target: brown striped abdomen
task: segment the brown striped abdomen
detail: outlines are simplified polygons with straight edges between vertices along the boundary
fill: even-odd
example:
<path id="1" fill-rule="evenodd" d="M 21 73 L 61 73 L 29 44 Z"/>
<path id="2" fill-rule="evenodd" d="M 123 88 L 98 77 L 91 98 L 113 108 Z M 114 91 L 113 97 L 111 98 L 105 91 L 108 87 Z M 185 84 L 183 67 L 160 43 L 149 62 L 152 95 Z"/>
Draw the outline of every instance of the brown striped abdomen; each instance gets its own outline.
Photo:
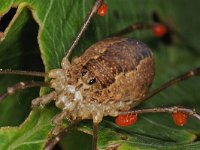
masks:
<path id="1" fill-rule="evenodd" d="M 100 45 L 102 44 L 103 51 L 100 51 L 99 55 L 95 56 L 97 57 L 92 57 L 86 62 L 85 63 L 83 67 L 93 74 L 100 83 L 104 89 L 110 85 L 115 82 L 116 76 L 121 73 L 127 73 L 131 71 L 134 71 L 139 64 L 142 60 L 148 57 L 153 58 L 152 52 L 150 50 L 146 45 L 139 41 L 125 38 L 120 39 L 122 40 L 118 40 L 115 42 L 106 44 L 98 43 L 96 43 Z"/>

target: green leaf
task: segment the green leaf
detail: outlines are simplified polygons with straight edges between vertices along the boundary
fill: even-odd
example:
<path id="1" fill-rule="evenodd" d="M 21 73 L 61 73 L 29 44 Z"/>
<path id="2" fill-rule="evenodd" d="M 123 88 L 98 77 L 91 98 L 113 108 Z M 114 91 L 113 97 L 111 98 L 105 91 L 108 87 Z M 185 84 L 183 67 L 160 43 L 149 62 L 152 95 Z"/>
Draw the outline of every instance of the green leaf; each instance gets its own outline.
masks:
<path id="1" fill-rule="evenodd" d="M 84 0 L 80 1 L 62 0 L 58 1 L 52 0 L 0 0 L 0 16 L 4 16 L 12 6 L 17 6 L 17 12 L 4 33 L 5 37 L 0 44 L 0 68 L 7 68 L 29 70 L 47 71 L 51 69 L 60 67 L 60 63 L 62 58 L 72 42 L 80 28 L 93 2 Z M 91 44 L 108 36 L 133 23 L 139 22 L 148 23 L 152 23 L 152 13 L 156 11 L 163 20 L 173 25 L 177 31 L 187 40 L 183 41 L 175 37 L 173 45 L 166 45 L 159 39 L 154 37 L 150 30 L 140 31 L 136 31 L 127 36 L 138 39 L 148 44 L 154 53 L 156 61 L 156 76 L 152 88 L 153 89 L 172 78 L 178 75 L 196 67 L 200 64 L 199 54 L 200 50 L 199 44 L 200 40 L 198 36 L 200 32 L 200 20 L 198 20 L 199 4 L 199 0 L 193 0 L 191 3 L 186 0 L 178 1 L 170 0 L 166 1 L 146 0 L 106 0 L 108 7 L 108 14 L 104 17 L 95 16 L 92 21 L 87 31 L 84 35 L 73 53 L 73 56 L 79 56 Z M 136 124 L 130 127 L 120 128 L 115 125 L 113 118 L 105 118 L 100 127 L 98 145 L 99 149 L 105 149 L 108 147 L 117 147 L 121 150 L 134 149 L 199 149 L 200 145 L 198 136 L 200 133 L 200 123 L 190 117 L 185 127 L 179 127 L 175 126 L 169 114 L 148 114 L 140 116 Z M 38 89 L 17 92 L 15 95 L 7 97 L 0 105 L 0 137 L 0 149 L 41 149 L 47 139 L 47 136 L 53 127 L 51 120 L 58 112 L 54 107 L 47 106 L 45 109 L 31 111 L 31 100 L 38 96 Z M 200 113 L 199 93 L 200 85 L 200 78 L 198 77 L 179 84 L 168 89 L 152 98 L 137 107 L 144 108 L 179 105 L 194 108 Z M 72 132 L 66 138 L 62 147 L 64 149 L 69 146 L 75 149 L 79 149 L 77 142 L 82 142 L 86 144 L 85 149 L 91 148 L 91 137 L 86 135 L 81 136 L 77 133 Z M 6 91 L 6 87 L 21 81 L 36 80 L 42 80 L 37 78 L 2 75 L 0 78 L 0 92 Z M 77 129 L 91 135 L 91 122 L 85 121 Z M 189 43 L 196 49 L 189 48 L 187 43 Z M 22 125 L 19 125 L 28 117 Z M 16 126 L 18 127 L 4 127 L 6 126 Z"/>
<path id="2" fill-rule="evenodd" d="M 29 10 L 22 7 L 19 7 L 16 14 L 13 19 L 8 28 L 4 31 L 5 38 L 0 44 L 0 60 L 1 68 L 8 68 L 26 70 L 40 70 L 43 68 L 42 63 L 39 52 L 39 48 L 37 42 L 37 31 L 38 27 L 33 19 Z M 0 122 L 0 126 L 11 125 L 19 125 L 27 116 L 31 110 L 30 105 L 31 101 L 34 97 L 38 96 L 39 89 L 34 89 L 30 91 L 25 90 L 17 93 L 15 95 L 7 97 L 4 101 L 0 106 L 1 113 L 0 116 L 1 120 Z M 37 78 L 14 76 L 7 75 L 0 77 L 1 81 L 0 82 L 1 92 L 5 92 L 6 88 L 16 83 L 17 82 L 31 80 L 35 79 L 38 80 Z M 14 109 L 16 111 L 10 111 Z"/>
<path id="3" fill-rule="evenodd" d="M 41 149 L 43 144 L 45 141 L 46 138 L 47 140 L 49 130 L 52 128 L 51 122 L 52 118 L 55 114 L 50 111 L 51 110 L 44 109 L 40 111 L 35 111 L 31 113 L 29 118 L 21 125 L 18 127 L 9 127 L 1 128 L 0 137 L 1 142 L 0 145 L 1 149 L 20 149 L 18 150 L 27 149 L 33 149 L 33 150 L 37 149 Z"/>

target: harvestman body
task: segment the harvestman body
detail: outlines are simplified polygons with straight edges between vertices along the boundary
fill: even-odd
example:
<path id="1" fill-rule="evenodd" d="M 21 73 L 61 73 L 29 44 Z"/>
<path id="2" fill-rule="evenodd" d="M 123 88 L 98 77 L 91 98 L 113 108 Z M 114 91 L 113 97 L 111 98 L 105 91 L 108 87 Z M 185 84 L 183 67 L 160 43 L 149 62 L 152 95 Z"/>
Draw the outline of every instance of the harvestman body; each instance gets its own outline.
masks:
<path id="1" fill-rule="evenodd" d="M 97 137 L 97 126 L 102 120 L 103 116 L 117 116 L 121 114 L 136 113 L 134 114 L 147 113 L 166 112 L 171 113 L 178 111 L 183 112 L 194 117 L 200 121 L 200 116 L 193 110 L 180 107 L 159 108 L 136 110 L 130 110 L 140 103 L 155 95 L 161 91 L 176 83 L 200 74 L 200 68 L 197 68 L 175 78 L 167 82 L 160 87 L 150 92 L 148 92 L 154 77 L 154 59 L 151 51 L 144 43 L 131 39 L 118 37 L 108 38 L 93 45 L 85 51 L 83 55 L 73 60 L 70 65 L 68 58 L 74 48 L 77 44 L 81 36 L 86 29 L 91 19 L 94 15 L 102 2 L 102 0 L 96 0 L 88 16 L 76 38 L 69 49 L 67 54 L 63 59 L 61 64 L 62 68 L 58 69 L 50 70 L 47 77 L 51 78 L 50 84 L 50 88 L 54 89 L 52 92 L 46 95 L 39 97 L 32 101 L 33 107 L 44 106 L 52 100 L 54 100 L 57 107 L 63 111 L 54 118 L 55 128 L 52 132 L 54 136 L 49 140 L 45 146 L 46 150 L 51 149 L 61 138 L 62 134 L 60 126 L 64 118 L 72 121 L 68 128 L 72 127 L 77 122 L 84 119 L 93 119 L 93 150 L 97 149 L 96 145 Z M 34 82 L 24 82 L 15 85 L 17 86 L 10 87 L 8 91 L 0 96 L 0 101 L 6 96 L 13 94 L 16 90 L 38 86 L 47 86 L 46 83 Z M 6 70 L 0 70 L 0 74 L 14 74 L 40 76 L 44 77 L 45 73 L 35 72 L 18 71 Z"/>
<path id="2" fill-rule="evenodd" d="M 33 106 L 43 105 L 51 100 L 55 100 L 56 106 L 61 109 L 66 116 L 61 116 L 72 120 L 81 119 L 93 119 L 93 122 L 97 124 L 101 122 L 104 116 L 111 116 L 116 117 L 121 112 L 127 111 L 136 106 L 141 98 L 145 97 L 153 80 L 154 74 L 154 62 L 153 55 L 149 48 L 144 44 L 135 40 L 124 38 L 115 37 L 113 38 L 109 38 L 95 44 L 88 48 L 82 56 L 75 59 L 70 65 L 65 57 L 63 60 L 62 65 L 62 69 L 57 69 L 49 71 L 49 77 L 53 78 L 50 84 L 51 88 L 56 89 L 52 93 L 38 98 L 33 101 Z"/>

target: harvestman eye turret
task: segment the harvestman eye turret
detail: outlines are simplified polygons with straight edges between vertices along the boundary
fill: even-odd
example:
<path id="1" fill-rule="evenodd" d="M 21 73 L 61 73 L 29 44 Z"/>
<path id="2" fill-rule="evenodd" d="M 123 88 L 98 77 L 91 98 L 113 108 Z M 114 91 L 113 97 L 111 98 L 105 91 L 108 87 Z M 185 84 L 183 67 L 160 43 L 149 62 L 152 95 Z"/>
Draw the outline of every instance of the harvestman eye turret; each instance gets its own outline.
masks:
<path id="1" fill-rule="evenodd" d="M 132 110 L 135 106 L 148 99 L 163 90 L 174 84 L 200 74 L 200 68 L 197 68 L 177 77 L 162 85 L 161 87 L 149 92 L 149 88 L 153 81 L 154 77 L 154 57 L 148 46 L 141 42 L 136 40 L 120 37 L 114 37 L 103 40 L 94 44 L 86 50 L 84 54 L 74 60 L 70 63 L 68 59 L 72 51 L 77 44 L 82 35 L 86 29 L 92 18 L 101 4 L 102 0 L 96 0 L 88 16 L 76 38 L 72 44 L 66 55 L 63 59 L 61 64 L 62 68 L 54 69 L 47 73 L 7 70 L 0 70 L 0 74 L 14 74 L 38 76 L 51 78 L 50 83 L 36 82 L 21 82 L 12 87 L 8 88 L 7 92 L 1 95 L 0 102 L 6 96 L 13 94 L 16 90 L 38 86 L 48 86 L 54 90 L 46 95 L 37 98 L 32 101 L 33 108 L 44 106 L 53 100 L 56 106 L 61 109 L 61 113 L 54 118 L 55 127 L 51 134 L 51 136 L 44 149 L 50 149 L 60 140 L 63 135 L 63 131 L 67 131 L 80 121 L 84 119 L 93 119 L 93 150 L 97 149 L 96 145 L 97 139 L 97 126 L 102 120 L 104 116 L 110 116 L 115 117 L 122 114 L 137 113 L 135 114 L 144 113 L 167 112 L 171 113 L 178 111 L 183 112 L 196 118 L 200 121 L 200 116 L 193 110 L 181 107 L 160 108 L 136 110 Z M 65 130 L 61 129 L 61 124 L 64 119 L 70 119 L 71 123 Z"/>

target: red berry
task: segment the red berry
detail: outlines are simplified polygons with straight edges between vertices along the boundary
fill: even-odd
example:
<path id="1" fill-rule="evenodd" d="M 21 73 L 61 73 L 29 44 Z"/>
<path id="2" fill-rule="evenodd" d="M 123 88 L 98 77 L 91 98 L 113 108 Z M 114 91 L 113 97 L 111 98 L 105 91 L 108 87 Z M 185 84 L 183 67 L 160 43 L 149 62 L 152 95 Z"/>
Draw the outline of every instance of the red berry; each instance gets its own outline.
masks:
<path id="1" fill-rule="evenodd" d="M 115 119 L 115 123 L 119 126 L 123 127 L 133 125 L 137 120 L 137 114 L 128 114 L 126 115 L 120 115 Z"/>
<path id="2" fill-rule="evenodd" d="M 157 24 L 153 25 L 152 29 L 153 33 L 156 37 L 163 37 L 167 32 L 167 27 L 165 25 L 161 24 Z"/>
<path id="3" fill-rule="evenodd" d="M 105 16 L 107 12 L 107 5 L 103 2 L 99 8 L 98 8 L 97 12 L 99 16 Z"/>
<path id="4" fill-rule="evenodd" d="M 179 126 L 183 126 L 186 122 L 188 118 L 188 115 L 181 112 L 174 112 L 172 115 L 174 123 Z"/>

